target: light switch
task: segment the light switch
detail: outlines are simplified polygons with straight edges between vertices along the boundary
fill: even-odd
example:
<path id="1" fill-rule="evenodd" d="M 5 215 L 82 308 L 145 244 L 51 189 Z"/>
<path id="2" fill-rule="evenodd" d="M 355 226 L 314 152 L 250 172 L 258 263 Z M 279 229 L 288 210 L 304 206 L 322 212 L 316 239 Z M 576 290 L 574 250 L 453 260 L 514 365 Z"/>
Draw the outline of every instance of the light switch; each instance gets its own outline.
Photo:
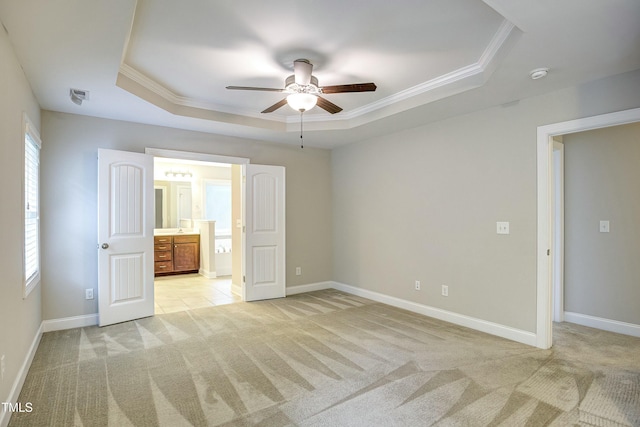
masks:
<path id="1" fill-rule="evenodd" d="M 600 223 L 600 229 L 599 229 L 601 233 L 608 233 L 610 230 L 610 224 L 608 220 L 601 220 Z"/>
<path id="2" fill-rule="evenodd" d="M 497 222 L 497 234 L 503 234 L 507 235 L 510 234 L 509 227 L 509 222 Z"/>

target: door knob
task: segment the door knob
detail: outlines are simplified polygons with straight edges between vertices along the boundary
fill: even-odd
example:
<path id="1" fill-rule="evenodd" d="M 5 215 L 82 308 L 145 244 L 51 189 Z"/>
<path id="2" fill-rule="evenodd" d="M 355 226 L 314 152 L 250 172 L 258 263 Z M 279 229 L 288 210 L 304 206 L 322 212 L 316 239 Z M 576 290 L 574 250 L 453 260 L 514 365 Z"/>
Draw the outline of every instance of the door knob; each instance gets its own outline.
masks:
<path id="1" fill-rule="evenodd" d="M 109 244 L 108 243 L 104 243 L 101 245 L 102 249 L 107 249 L 109 248 Z"/>

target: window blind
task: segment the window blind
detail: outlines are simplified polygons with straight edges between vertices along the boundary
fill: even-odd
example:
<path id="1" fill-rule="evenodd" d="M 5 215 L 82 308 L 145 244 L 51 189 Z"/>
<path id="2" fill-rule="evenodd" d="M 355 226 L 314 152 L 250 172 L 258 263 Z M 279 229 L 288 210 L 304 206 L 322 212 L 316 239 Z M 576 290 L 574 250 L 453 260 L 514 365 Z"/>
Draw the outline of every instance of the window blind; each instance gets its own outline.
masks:
<path id="1" fill-rule="evenodd" d="M 25 233 L 24 260 L 25 276 L 25 285 L 28 290 L 30 284 L 35 285 L 40 273 L 40 232 L 39 179 L 40 147 L 40 143 L 38 137 L 31 132 L 27 125 L 25 135 L 25 150 L 24 205 L 25 219 L 24 227 Z"/>

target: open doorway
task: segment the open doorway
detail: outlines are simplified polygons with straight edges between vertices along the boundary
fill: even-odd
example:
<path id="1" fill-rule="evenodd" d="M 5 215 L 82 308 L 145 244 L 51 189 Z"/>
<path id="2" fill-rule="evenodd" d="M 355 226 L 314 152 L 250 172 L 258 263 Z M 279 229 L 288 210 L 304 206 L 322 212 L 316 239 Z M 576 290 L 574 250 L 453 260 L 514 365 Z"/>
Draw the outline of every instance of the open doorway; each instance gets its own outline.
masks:
<path id="1" fill-rule="evenodd" d="M 174 229 L 154 236 L 154 225 L 164 223 L 163 218 L 155 219 L 154 157 L 172 158 L 232 164 L 232 188 L 238 188 L 240 210 L 239 221 L 232 220 L 232 243 L 241 256 L 232 257 L 232 288 L 237 282 L 243 302 L 286 297 L 286 185 L 284 166 L 250 164 L 246 159 L 195 153 L 146 148 L 145 154 L 105 149 L 98 149 L 98 237 L 100 244 L 98 268 L 99 320 L 101 326 L 154 315 L 154 269 L 196 273 L 216 271 L 205 266 L 207 259 L 212 259 L 215 252 L 215 230 L 209 234 L 214 238 L 201 237 L 201 231 L 209 229 L 201 224 L 196 227 L 194 218 L 178 218 Z"/>
<path id="2" fill-rule="evenodd" d="M 222 158 L 198 160 L 184 158 L 184 153 L 174 157 L 166 157 L 172 154 L 164 152 L 154 157 L 155 224 L 154 235 L 154 274 L 155 314 L 183 311 L 242 301 L 239 267 L 242 263 L 242 239 L 238 237 L 241 225 L 241 202 L 239 165 L 219 160 L 235 160 Z"/>
<path id="3" fill-rule="evenodd" d="M 553 279 L 557 276 L 558 258 L 552 251 L 559 251 L 556 245 L 561 228 L 556 223 L 558 209 L 556 198 L 558 180 L 554 177 L 559 173 L 554 166 L 557 154 L 554 155 L 554 143 L 557 148 L 558 137 L 579 132 L 631 123 L 640 122 L 640 108 L 628 110 L 538 127 L 537 142 L 538 219 L 537 260 L 537 309 L 536 346 L 540 348 L 551 348 L 553 339 L 552 330 L 552 323 L 554 315 L 555 293 L 563 291 L 553 287 L 560 282 Z"/>

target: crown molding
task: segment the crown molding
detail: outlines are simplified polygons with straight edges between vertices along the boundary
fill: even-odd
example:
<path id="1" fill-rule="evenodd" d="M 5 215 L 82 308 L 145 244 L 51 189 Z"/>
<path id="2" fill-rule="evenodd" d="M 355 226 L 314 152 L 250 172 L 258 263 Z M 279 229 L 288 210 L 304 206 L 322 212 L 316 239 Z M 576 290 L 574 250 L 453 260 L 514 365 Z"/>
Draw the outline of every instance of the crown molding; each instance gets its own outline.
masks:
<path id="1" fill-rule="evenodd" d="M 505 19 L 502 23 L 481 55 L 477 62 L 458 69 L 402 91 L 382 99 L 361 107 L 355 109 L 347 113 L 345 118 L 352 119 L 366 114 L 435 90 L 441 88 L 459 83 L 466 79 L 482 74 L 488 69 L 490 64 L 497 56 L 500 49 L 508 39 L 515 26 L 510 22 Z M 484 81 L 489 76 L 484 76 Z"/>
<path id="2" fill-rule="evenodd" d="M 500 51 L 507 41 L 516 26 L 504 18 L 494 35 L 476 62 L 460 68 L 376 101 L 336 116 L 316 115 L 305 115 L 305 123 L 333 123 L 329 127 L 338 128 L 353 127 L 352 122 L 359 118 L 359 124 L 396 113 L 480 86 L 487 80 Z M 187 107 L 183 109 L 173 107 L 173 111 L 183 111 L 185 116 L 191 116 L 187 113 L 193 109 L 240 116 L 284 124 L 287 130 L 293 130 L 291 125 L 299 122 L 299 116 L 272 114 L 267 117 L 252 110 L 233 108 L 179 95 L 123 61 L 120 66 L 119 73 L 175 107 Z M 165 105 L 146 99 L 161 108 L 167 109 Z M 136 95 L 127 88 L 122 88 Z M 369 121 L 366 116 L 372 116 Z"/>
<path id="3" fill-rule="evenodd" d="M 143 87 L 161 97 L 172 104 L 179 106 L 220 112 L 245 116 L 256 118 L 265 119 L 264 115 L 261 115 L 251 110 L 234 108 L 178 95 L 155 80 L 126 63 L 122 62 L 119 69 L 119 73 Z"/>

